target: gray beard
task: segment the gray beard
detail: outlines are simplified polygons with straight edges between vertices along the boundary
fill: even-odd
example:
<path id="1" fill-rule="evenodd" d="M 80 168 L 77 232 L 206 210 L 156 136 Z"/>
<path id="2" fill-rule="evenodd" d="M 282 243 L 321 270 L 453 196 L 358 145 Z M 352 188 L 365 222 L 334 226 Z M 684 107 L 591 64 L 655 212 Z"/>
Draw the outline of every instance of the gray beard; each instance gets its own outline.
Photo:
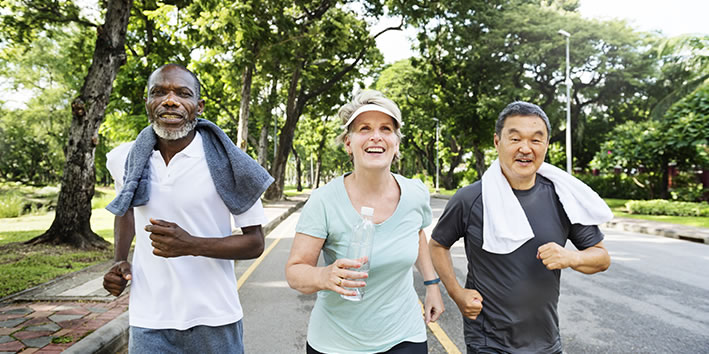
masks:
<path id="1" fill-rule="evenodd" d="M 151 121 L 153 129 L 157 136 L 163 139 L 168 140 L 177 140 L 185 137 L 196 127 L 197 123 L 197 118 L 187 122 L 183 125 L 181 129 L 177 130 L 169 130 L 165 129 L 157 124 L 152 119 Z"/>

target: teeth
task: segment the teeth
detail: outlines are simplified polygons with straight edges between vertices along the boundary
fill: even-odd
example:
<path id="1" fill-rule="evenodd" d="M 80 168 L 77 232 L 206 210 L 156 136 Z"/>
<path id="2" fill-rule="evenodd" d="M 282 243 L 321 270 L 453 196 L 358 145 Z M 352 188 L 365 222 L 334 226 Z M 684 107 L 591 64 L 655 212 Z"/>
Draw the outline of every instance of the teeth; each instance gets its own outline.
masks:
<path id="1" fill-rule="evenodd" d="M 377 147 L 372 147 L 374 148 L 369 148 L 365 150 L 366 152 L 379 153 L 383 153 L 385 149 Z"/>
<path id="2" fill-rule="evenodd" d="M 161 117 L 169 119 L 177 119 L 182 118 L 178 115 L 166 114 L 162 114 L 164 115 L 161 115 Z"/>

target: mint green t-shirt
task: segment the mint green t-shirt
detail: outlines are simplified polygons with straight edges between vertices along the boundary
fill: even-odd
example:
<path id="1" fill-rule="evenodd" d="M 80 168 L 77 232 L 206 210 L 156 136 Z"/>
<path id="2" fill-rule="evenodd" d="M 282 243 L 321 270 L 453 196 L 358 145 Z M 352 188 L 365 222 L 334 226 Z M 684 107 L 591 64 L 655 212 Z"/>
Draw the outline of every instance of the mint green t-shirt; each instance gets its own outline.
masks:
<path id="1" fill-rule="evenodd" d="M 317 299 L 311 314 L 307 337 L 308 343 L 317 351 L 328 353 L 366 353 L 386 351 L 403 341 L 424 342 L 427 338 L 422 312 L 413 284 L 412 268 L 418 257 L 419 231 L 429 225 L 432 219 L 428 190 L 421 181 L 410 179 L 394 174 L 401 191 L 400 199 L 395 211 L 386 221 L 376 225 L 369 275 L 363 300 L 358 302 L 345 300 L 338 294 L 329 290 L 322 290 L 317 293 Z M 304 207 L 296 228 L 297 232 L 324 239 L 323 258 L 328 266 L 337 259 L 346 257 L 352 229 L 361 219 L 348 197 L 344 184 L 344 176 L 340 176 L 324 186 L 314 191 Z"/>

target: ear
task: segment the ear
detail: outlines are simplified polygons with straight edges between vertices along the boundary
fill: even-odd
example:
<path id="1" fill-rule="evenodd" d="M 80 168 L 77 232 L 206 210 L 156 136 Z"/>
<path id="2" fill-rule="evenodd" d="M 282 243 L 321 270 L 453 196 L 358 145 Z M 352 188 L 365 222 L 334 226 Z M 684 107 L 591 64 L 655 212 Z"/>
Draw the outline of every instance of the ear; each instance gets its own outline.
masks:
<path id="1" fill-rule="evenodd" d="M 351 148 L 350 143 L 351 145 L 351 142 L 349 134 L 346 134 L 344 137 L 343 142 L 345 149 L 348 154 L 352 154 Z"/>
<path id="2" fill-rule="evenodd" d="M 198 116 L 202 114 L 204 110 L 205 102 L 203 99 L 199 99 L 198 102 L 196 114 Z"/>
<path id="3" fill-rule="evenodd" d="M 494 135 L 494 145 L 496 149 L 498 147 L 500 138 L 499 137 L 496 132 Z"/>

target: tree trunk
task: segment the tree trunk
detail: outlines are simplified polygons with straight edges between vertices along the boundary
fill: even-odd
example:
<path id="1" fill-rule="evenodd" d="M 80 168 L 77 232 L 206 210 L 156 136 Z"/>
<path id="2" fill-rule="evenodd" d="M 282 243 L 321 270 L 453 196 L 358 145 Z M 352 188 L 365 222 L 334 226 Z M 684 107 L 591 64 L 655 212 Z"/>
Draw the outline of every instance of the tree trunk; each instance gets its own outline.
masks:
<path id="1" fill-rule="evenodd" d="M 319 188 L 319 185 L 321 177 L 322 158 L 322 154 L 318 154 L 316 165 L 315 176 L 315 184 L 314 188 L 316 189 Z"/>
<path id="2" fill-rule="evenodd" d="M 304 62 L 301 60 L 294 71 L 289 88 L 286 109 L 286 121 L 279 136 L 277 152 L 271 170 L 271 174 L 274 178 L 274 182 L 269 186 L 264 195 L 265 200 L 280 200 L 283 194 L 285 179 L 285 170 L 295 133 L 295 129 L 298 120 L 302 112 L 305 100 L 298 97 L 298 88 L 303 68 Z"/>
<path id="3" fill-rule="evenodd" d="M 250 63 L 245 69 L 243 76 L 243 84 L 241 92 L 240 111 L 238 127 L 237 140 L 236 144 L 242 151 L 246 152 L 248 137 L 248 122 L 250 110 L 251 93 L 254 63 Z"/>
<path id="4" fill-rule="evenodd" d="M 478 143 L 474 143 L 473 146 L 473 154 L 475 158 L 475 167 L 478 174 L 478 179 L 481 179 L 483 175 L 487 168 L 485 164 L 485 154 L 480 148 Z"/>
<path id="5" fill-rule="evenodd" d="M 327 135 L 323 130 L 323 134 L 321 136 L 316 153 L 317 157 L 316 167 L 314 181 L 315 188 L 319 187 L 321 173 L 322 159 L 322 153 L 327 140 Z"/>
<path id="6" fill-rule="evenodd" d="M 282 198 L 285 179 L 285 169 L 289 153 L 291 148 L 295 133 L 295 128 L 306 103 L 312 98 L 316 97 L 330 89 L 348 73 L 353 70 L 356 66 L 364 57 L 369 48 L 365 47 L 360 50 L 358 57 L 350 64 L 336 73 L 332 74 L 328 80 L 321 84 L 315 84 L 311 87 L 302 87 L 300 81 L 305 64 L 305 56 L 309 53 L 302 53 L 294 60 L 297 64 L 290 82 L 286 107 L 286 121 L 281 131 L 279 139 L 279 144 L 271 173 L 275 180 L 269 187 L 264 194 L 264 198 L 268 200 L 278 200 Z M 323 4 L 313 16 L 313 18 L 317 18 L 326 12 L 332 3 L 327 2 L 323 2 Z M 390 27 L 383 30 L 373 36 L 373 39 L 390 30 L 401 29 L 403 23 L 396 27 Z"/>
<path id="7" fill-rule="evenodd" d="M 298 192 L 300 192 L 303 190 L 301 177 L 302 175 L 302 166 L 300 157 L 297 152 L 295 148 L 293 146 L 292 151 L 292 152 L 295 158 L 296 176 L 296 187 Z"/>
<path id="8" fill-rule="evenodd" d="M 126 58 L 124 45 L 132 0 L 116 0 L 107 2 L 106 22 L 97 29 L 97 39 L 92 62 L 79 96 L 72 103 L 72 120 L 66 152 L 66 162 L 54 220 L 49 229 L 43 234 L 26 242 L 30 244 L 46 243 L 59 244 L 68 244 L 78 248 L 107 248 L 110 244 L 92 231 L 90 226 L 91 208 L 91 200 L 94 194 L 95 178 L 94 156 L 95 148 L 98 143 L 98 133 L 112 89 L 112 84 L 120 67 L 125 63 Z"/>
<path id="9" fill-rule="evenodd" d="M 267 160 L 268 152 L 268 140 L 269 126 L 267 121 L 265 121 L 261 128 L 260 135 L 258 143 L 258 151 L 257 156 L 259 164 L 266 169 L 267 169 L 268 158 Z"/>
<path id="10" fill-rule="evenodd" d="M 268 162 L 268 156 L 269 152 L 268 145 L 268 132 L 271 122 L 274 119 L 273 110 L 275 108 L 278 96 L 277 86 L 278 80 L 274 77 L 271 82 L 271 86 L 270 91 L 265 109 L 265 113 L 260 137 L 258 155 L 258 161 L 265 169 Z M 274 124 L 274 130 L 278 128 Z M 275 137 L 274 135 L 274 144 L 276 144 Z M 275 68 L 280 68 L 277 64 Z"/>
<path id="11" fill-rule="evenodd" d="M 458 180 L 455 176 L 455 170 L 462 161 L 463 159 L 463 154 L 460 147 L 457 143 L 455 136 L 452 136 L 450 146 L 451 156 L 449 169 L 444 176 L 443 181 L 443 185 L 445 189 L 449 190 L 458 189 Z"/>

